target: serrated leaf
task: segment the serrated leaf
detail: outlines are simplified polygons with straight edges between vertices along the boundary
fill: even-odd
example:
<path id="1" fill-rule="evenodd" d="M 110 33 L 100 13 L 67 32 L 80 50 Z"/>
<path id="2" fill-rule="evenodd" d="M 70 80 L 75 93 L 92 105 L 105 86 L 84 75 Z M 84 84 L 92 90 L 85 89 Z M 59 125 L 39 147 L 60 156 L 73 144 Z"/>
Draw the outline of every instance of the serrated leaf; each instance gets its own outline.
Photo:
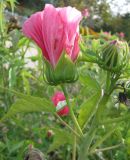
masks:
<path id="1" fill-rule="evenodd" d="M 25 46 L 29 46 L 28 45 L 30 42 L 30 40 L 25 37 L 22 37 L 19 41 L 17 45 L 19 46 L 17 47 L 21 47 L 25 45 Z"/>
<path id="2" fill-rule="evenodd" d="M 11 107 L 7 113 L 2 119 L 3 120 L 7 119 L 8 118 L 13 116 L 18 113 L 23 113 L 38 112 L 46 112 L 53 113 L 55 112 L 55 108 L 51 102 L 44 98 L 35 97 L 22 94 L 20 94 L 23 99 L 21 99 L 15 102 Z"/>
<path id="3" fill-rule="evenodd" d="M 10 92 L 14 94 L 22 99 L 27 101 L 33 104 L 35 104 L 40 107 L 46 108 L 46 111 L 49 112 L 54 112 L 55 110 L 55 109 L 52 102 L 46 99 L 47 98 L 42 98 L 29 95 L 23 94 L 14 90 L 13 90 L 0 86 L 0 88 L 4 90 L 5 91 Z M 51 107 L 48 107 L 49 106 Z"/>
<path id="4" fill-rule="evenodd" d="M 73 142 L 73 135 L 70 133 L 62 129 L 63 130 L 59 129 L 52 129 L 54 132 L 55 133 L 54 136 L 53 142 L 50 146 L 48 152 L 54 151 L 54 150 L 59 148 L 59 147 L 64 145 L 67 144 L 72 144 Z"/>
<path id="5" fill-rule="evenodd" d="M 89 121 L 93 115 L 93 114 L 96 109 L 96 107 L 100 99 L 101 93 L 101 88 L 99 84 L 96 80 L 96 79 L 93 78 L 89 75 L 84 75 L 86 76 L 81 75 L 80 78 L 81 83 L 84 85 L 85 90 L 88 89 L 90 93 L 89 92 L 90 97 L 81 104 L 79 112 L 78 120 L 81 127 L 82 127 L 89 122 Z"/>
<path id="6" fill-rule="evenodd" d="M 89 98 L 83 103 L 81 104 L 79 112 L 78 120 L 81 127 L 82 127 L 89 122 L 89 121 L 93 115 L 93 114 L 96 109 L 98 103 L 100 99 L 101 93 L 102 92 L 97 91 L 99 92 L 96 92 Z"/>

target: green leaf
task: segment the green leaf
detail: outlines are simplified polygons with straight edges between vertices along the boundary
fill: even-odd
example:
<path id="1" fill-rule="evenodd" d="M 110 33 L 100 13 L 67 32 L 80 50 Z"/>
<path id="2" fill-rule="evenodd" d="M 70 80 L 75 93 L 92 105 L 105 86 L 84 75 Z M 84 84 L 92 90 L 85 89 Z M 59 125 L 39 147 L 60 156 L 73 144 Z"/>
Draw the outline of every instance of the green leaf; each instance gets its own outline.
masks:
<path id="1" fill-rule="evenodd" d="M 23 82 L 24 86 L 24 89 L 29 96 L 30 94 L 30 87 L 29 80 L 25 75 L 23 71 L 22 73 Z"/>
<path id="2" fill-rule="evenodd" d="M 5 23 L 4 18 L 4 14 L 3 14 L 5 7 L 6 9 L 6 4 L 3 0 L 1 1 L 0 2 L 0 32 L 3 32 L 4 31 Z"/>
<path id="3" fill-rule="evenodd" d="M 43 99 L 29 96 L 31 97 L 30 101 L 24 100 L 26 99 L 21 99 L 17 101 L 12 105 L 10 109 L 7 113 L 2 119 L 3 120 L 4 120 L 13 116 L 18 113 L 23 113 L 38 112 L 49 112 L 53 113 L 55 112 L 55 108 L 53 107 L 51 103 L 50 103 L 45 99 Z"/>
<path id="4" fill-rule="evenodd" d="M 78 118 L 79 123 L 81 127 L 82 127 L 89 122 L 89 121 L 93 115 L 96 109 L 96 107 L 100 99 L 101 93 L 102 92 L 97 91 L 99 92 L 96 92 L 89 98 L 83 103 L 81 104 Z"/>
<path id="5" fill-rule="evenodd" d="M 91 151 L 93 153 L 96 149 L 98 147 L 109 137 L 113 134 L 114 131 L 115 133 L 115 129 L 116 131 L 119 126 L 119 124 L 115 126 L 114 124 L 112 128 L 109 128 L 109 132 L 108 130 L 106 134 L 101 136 L 102 137 L 98 139 L 95 143 L 90 149 L 90 153 Z"/>
<path id="6" fill-rule="evenodd" d="M 19 41 L 17 45 L 18 47 L 27 46 L 29 45 L 30 41 L 30 40 L 25 37 L 22 37 Z"/>
<path id="7" fill-rule="evenodd" d="M 95 62 L 93 63 L 97 62 L 97 56 L 95 52 L 94 51 L 94 50 L 87 48 L 86 49 L 86 44 L 80 43 L 80 51 L 81 49 L 83 59 L 87 60 L 85 61 L 88 62 L 86 61 L 91 62 Z"/>
<path id="8" fill-rule="evenodd" d="M 41 109 L 41 111 L 54 113 L 55 112 L 55 108 L 51 102 L 52 101 L 49 101 L 45 98 L 43 98 L 31 96 L 26 95 L 22 94 L 21 97 L 29 103 L 33 105 L 38 108 L 40 108 L 37 110 Z"/>
<path id="9" fill-rule="evenodd" d="M 93 88 L 91 89 L 98 91 L 96 90 L 101 90 L 101 88 L 99 84 L 96 80 L 96 79 L 93 78 L 89 75 L 84 75 L 86 76 L 80 75 L 80 78 L 79 79 L 81 83 L 85 86 L 89 86 L 89 88 Z"/>
<path id="10" fill-rule="evenodd" d="M 93 78 L 89 75 L 84 75 L 86 76 L 81 75 L 79 79 L 80 79 L 80 82 L 84 85 L 85 91 L 86 89 L 89 90 L 89 98 L 82 103 L 80 107 L 78 119 L 80 126 L 82 127 L 89 122 L 89 121 L 93 115 L 93 114 L 96 109 L 96 107 L 100 99 L 101 93 L 101 88 L 99 84 L 96 80 L 96 79 Z"/>
<path id="11" fill-rule="evenodd" d="M 25 144 L 24 140 L 19 142 L 18 142 L 14 144 L 10 147 L 9 153 L 11 156 L 12 153 L 16 153 L 16 151 L 17 151 L 24 146 L 24 142 Z"/>
<path id="12" fill-rule="evenodd" d="M 2 119 L 2 120 L 6 120 L 5 119 L 10 117 L 18 113 L 23 113 L 38 112 L 44 112 L 55 113 L 55 108 L 51 102 L 44 98 L 36 97 L 28 95 L 25 95 L 18 92 L 6 89 L 4 90 L 11 91 L 13 93 L 14 93 L 21 98 L 22 98 L 17 101 L 12 105 L 7 113 Z"/>
<path id="13" fill-rule="evenodd" d="M 17 1 L 15 0 L 5 0 L 10 3 L 11 8 L 12 12 L 14 12 L 15 4 Z"/>
<path id="14" fill-rule="evenodd" d="M 73 142 L 73 135 L 70 133 L 62 129 L 52 129 L 54 132 L 55 133 L 54 136 L 53 142 L 50 146 L 48 152 L 50 152 L 56 149 L 57 149 L 61 146 L 65 145 L 66 144 L 72 144 Z"/>
<path id="15" fill-rule="evenodd" d="M 6 145 L 2 142 L 0 140 L 0 154 L 6 147 Z"/>
<path id="16" fill-rule="evenodd" d="M 16 67 L 11 67 L 9 70 L 9 88 L 13 88 L 15 86 L 16 82 Z"/>
<path id="17" fill-rule="evenodd" d="M 101 45 L 100 44 L 100 40 L 98 40 L 94 39 L 92 42 L 92 49 L 95 54 L 97 51 L 97 49 L 98 51 Z"/>

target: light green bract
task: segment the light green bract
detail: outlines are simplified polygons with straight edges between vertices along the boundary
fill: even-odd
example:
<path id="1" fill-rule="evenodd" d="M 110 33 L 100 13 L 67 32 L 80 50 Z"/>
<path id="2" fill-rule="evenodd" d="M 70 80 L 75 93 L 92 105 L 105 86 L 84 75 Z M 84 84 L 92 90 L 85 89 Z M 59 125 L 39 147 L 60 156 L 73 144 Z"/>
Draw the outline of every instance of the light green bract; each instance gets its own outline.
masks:
<path id="1" fill-rule="evenodd" d="M 44 78 L 45 82 L 46 82 L 51 85 L 56 85 L 66 83 L 71 83 L 75 82 L 78 78 L 78 74 L 76 66 L 76 63 L 72 62 L 72 61 L 67 54 L 64 53 L 60 58 L 58 63 L 57 64 L 55 68 L 53 68 L 51 64 L 47 61 L 45 59 L 44 70 Z"/>

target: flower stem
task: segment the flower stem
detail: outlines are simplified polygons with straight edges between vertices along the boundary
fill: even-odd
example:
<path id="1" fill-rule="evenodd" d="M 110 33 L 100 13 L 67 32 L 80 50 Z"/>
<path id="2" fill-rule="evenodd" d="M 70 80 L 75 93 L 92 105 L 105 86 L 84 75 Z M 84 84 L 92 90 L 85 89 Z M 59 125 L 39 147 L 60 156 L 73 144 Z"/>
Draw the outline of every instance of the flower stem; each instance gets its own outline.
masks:
<path id="1" fill-rule="evenodd" d="M 61 123 L 71 130 L 75 135 L 76 136 L 80 138 L 80 135 L 74 130 L 63 120 L 62 119 L 58 114 L 55 114 L 57 118 L 61 121 Z"/>
<path id="2" fill-rule="evenodd" d="M 130 114 L 126 114 L 126 115 L 115 118 L 106 120 L 104 120 L 101 122 L 100 123 L 101 125 L 105 125 L 103 124 L 107 125 L 108 124 L 109 125 L 113 123 L 120 123 L 122 121 L 128 120 L 130 118 Z"/>
<path id="3" fill-rule="evenodd" d="M 103 115 L 101 114 L 104 112 L 105 108 L 105 106 L 109 98 L 109 95 L 108 95 L 104 93 L 104 94 L 98 105 L 98 106 L 95 117 L 95 120 L 98 124 L 99 122 L 102 118 Z"/>
<path id="4" fill-rule="evenodd" d="M 70 104 L 69 97 L 66 89 L 64 85 L 61 85 L 61 87 L 63 91 L 66 98 L 66 101 L 68 106 L 70 110 L 70 115 L 73 122 L 77 130 L 81 137 L 83 136 L 83 133 L 81 129 L 75 116 L 72 108 Z"/>
<path id="5" fill-rule="evenodd" d="M 121 143 L 113 146 L 112 146 L 104 148 L 98 149 L 97 149 L 94 151 L 89 154 L 92 154 L 94 153 L 106 151 L 118 148 L 124 145 Z"/>
<path id="6" fill-rule="evenodd" d="M 111 80 L 110 76 L 111 78 L 111 74 L 108 70 L 107 72 L 106 83 L 106 93 L 110 92 L 109 91 L 109 89 L 111 84 Z"/>
<path id="7" fill-rule="evenodd" d="M 73 155 L 72 160 L 76 160 L 76 136 L 74 134 L 74 138 L 73 149 L 73 154 L 72 157 Z"/>
<path id="8" fill-rule="evenodd" d="M 96 151 L 94 150 L 98 150 L 96 148 L 100 146 L 109 136 L 111 136 L 112 133 L 116 131 L 114 130 L 116 130 L 118 126 L 116 125 L 117 126 L 112 125 L 114 126 L 110 129 L 111 130 L 106 133 L 106 134 L 96 141 L 94 145 L 90 148 L 89 152 L 90 154 L 94 152 Z"/>

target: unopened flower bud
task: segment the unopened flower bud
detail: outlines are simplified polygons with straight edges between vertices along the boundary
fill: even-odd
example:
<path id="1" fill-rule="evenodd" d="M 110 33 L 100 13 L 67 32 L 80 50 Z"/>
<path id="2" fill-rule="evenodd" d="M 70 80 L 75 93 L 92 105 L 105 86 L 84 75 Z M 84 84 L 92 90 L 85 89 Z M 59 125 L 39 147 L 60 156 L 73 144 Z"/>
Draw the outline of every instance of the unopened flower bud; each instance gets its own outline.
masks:
<path id="1" fill-rule="evenodd" d="M 103 46 L 101 53 L 101 59 L 102 63 L 101 67 L 112 72 L 117 72 L 121 71 L 127 66 L 129 57 L 129 48 L 127 42 L 123 41 L 114 40 L 114 41 L 108 43 Z"/>
<path id="2" fill-rule="evenodd" d="M 56 92 L 52 98 L 52 101 L 56 108 L 56 111 L 59 116 L 67 116 L 69 113 L 69 107 L 67 106 L 66 99 L 63 93 L 61 92 Z"/>

